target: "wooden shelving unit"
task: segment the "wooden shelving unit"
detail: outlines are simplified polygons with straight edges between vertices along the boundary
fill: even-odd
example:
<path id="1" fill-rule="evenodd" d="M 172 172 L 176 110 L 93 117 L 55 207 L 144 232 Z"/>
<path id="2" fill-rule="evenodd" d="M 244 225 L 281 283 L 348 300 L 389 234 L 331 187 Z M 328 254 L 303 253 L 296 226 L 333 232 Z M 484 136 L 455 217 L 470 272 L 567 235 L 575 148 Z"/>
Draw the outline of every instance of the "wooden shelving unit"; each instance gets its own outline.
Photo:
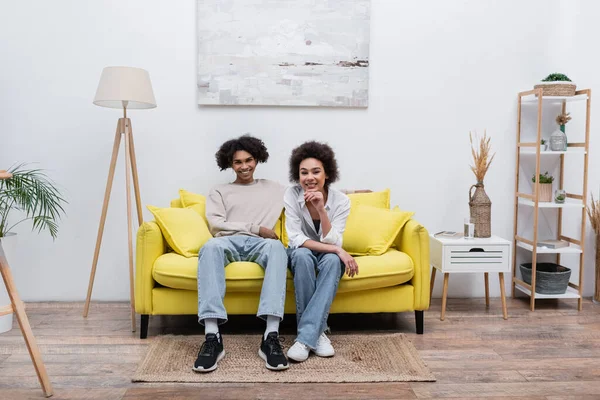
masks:
<path id="1" fill-rule="evenodd" d="M 516 289 L 530 296 L 530 310 L 535 311 L 535 300 L 552 298 L 559 299 L 578 299 L 578 310 L 582 310 L 583 271 L 584 265 L 584 243 L 586 220 L 590 118 L 591 89 L 578 90 L 575 96 L 568 97 L 562 96 L 542 96 L 542 88 L 518 93 L 518 113 L 516 159 L 515 195 L 514 202 L 514 247 L 512 265 L 512 288 L 511 293 L 514 298 Z M 529 158 L 535 157 L 535 176 L 539 176 L 541 172 L 540 162 L 542 158 L 551 157 L 560 157 L 560 174 L 558 188 L 564 189 L 565 167 L 565 158 L 576 157 L 583 157 L 583 185 L 581 193 L 567 193 L 567 201 L 563 204 L 539 201 L 540 186 L 539 182 L 533 183 L 533 193 L 519 192 L 519 183 L 522 158 Z M 543 105 L 549 102 L 562 104 L 562 112 L 566 112 L 566 104 L 573 102 L 585 102 L 585 142 L 568 143 L 568 151 L 542 151 L 539 145 L 542 135 L 542 113 Z M 560 264 L 562 254 L 579 254 L 579 266 L 578 283 L 570 282 L 567 290 L 564 294 L 548 295 L 536 293 L 536 269 L 538 254 L 556 254 L 556 264 Z M 539 242 L 538 227 L 540 209 L 558 209 L 557 227 L 558 239 L 570 242 L 570 246 L 565 248 L 553 249 L 535 246 Z M 537 103 L 537 137 L 535 142 L 522 142 L 522 105 L 527 103 Z M 579 239 L 563 236 L 563 210 L 569 208 L 581 208 L 581 230 Z M 517 278 L 517 248 L 524 249 L 531 253 L 532 272 L 531 285 Z M 520 236 L 518 231 L 519 207 L 533 207 L 533 240 Z"/>

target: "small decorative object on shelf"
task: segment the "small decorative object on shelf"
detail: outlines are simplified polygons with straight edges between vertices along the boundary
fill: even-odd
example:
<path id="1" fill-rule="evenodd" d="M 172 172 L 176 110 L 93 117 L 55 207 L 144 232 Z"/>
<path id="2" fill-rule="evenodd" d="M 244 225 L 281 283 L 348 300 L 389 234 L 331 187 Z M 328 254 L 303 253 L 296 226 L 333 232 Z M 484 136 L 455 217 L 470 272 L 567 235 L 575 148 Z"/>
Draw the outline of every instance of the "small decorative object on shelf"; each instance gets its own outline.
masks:
<path id="1" fill-rule="evenodd" d="M 593 300 L 596 304 L 600 303 L 600 200 L 594 200 L 593 194 L 591 197 L 591 203 L 586 207 L 589 218 L 593 229 L 596 235 L 596 247 L 595 270 L 595 288 Z"/>
<path id="2" fill-rule="evenodd" d="M 562 189 L 557 189 L 555 192 L 555 194 L 554 199 L 555 203 L 561 204 L 565 203 L 566 195 L 566 191 Z"/>
<path id="3" fill-rule="evenodd" d="M 549 175 L 547 171 L 543 174 L 539 174 L 539 202 L 552 202 L 552 185 L 554 178 L 553 176 Z M 532 183 L 536 183 L 535 174 L 532 178 Z"/>
<path id="4" fill-rule="evenodd" d="M 542 151 L 546 151 L 547 149 L 547 142 L 546 140 L 542 138 L 540 141 L 540 150 Z"/>
<path id="5" fill-rule="evenodd" d="M 534 89 L 539 89 L 540 87 L 543 91 L 543 96 L 574 96 L 576 91 L 576 86 L 566 75 L 559 73 L 552 73 L 545 78 L 539 83 L 534 86 Z"/>
<path id="6" fill-rule="evenodd" d="M 569 113 L 562 113 L 557 116 L 556 121 L 560 129 L 556 129 L 550 136 L 550 149 L 553 151 L 567 151 L 567 137 L 565 131 L 565 126 L 567 122 L 571 119 Z"/>
<path id="7" fill-rule="evenodd" d="M 487 238 L 491 236 L 491 201 L 485 191 L 483 180 L 493 160 L 495 154 L 490 156 L 490 139 L 487 134 L 484 130 L 484 135 L 479 142 L 478 149 L 473 148 L 473 138 L 471 132 L 470 137 L 471 147 L 474 164 L 470 167 L 476 178 L 476 184 L 471 186 L 469 193 L 469 199 L 470 215 L 471 221 L 474 225 L 474 237 L 481 238 Z M 475 188 L 475 192 L 473 194 L 473 188 Z"/>

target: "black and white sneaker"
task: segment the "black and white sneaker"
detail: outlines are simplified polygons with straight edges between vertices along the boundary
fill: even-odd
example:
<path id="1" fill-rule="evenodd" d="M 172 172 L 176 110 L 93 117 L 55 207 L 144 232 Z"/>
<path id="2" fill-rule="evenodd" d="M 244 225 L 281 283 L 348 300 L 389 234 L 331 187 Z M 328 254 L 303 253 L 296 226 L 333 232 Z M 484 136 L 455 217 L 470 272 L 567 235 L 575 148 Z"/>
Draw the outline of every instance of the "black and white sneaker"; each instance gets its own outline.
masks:
<path id="1" fill-rule="evenodd" d="M 202 345 L 197 358 L 192 369 L 197 372 L 210 372 L 215 370 L 219 361 L 225 356 L 225 353 L 222 340 L 220 333 L 214 334 L 213 332 L 205 335 L 205 341 Z"/>
<path id="2" fill-rule="evenodd" d="M 265 361 L 267 369 L 274 370 L 283 370 L 288 369 L 289 366 L 288 361 L 283 351 L 278 333 L 279 332 L 274 331 L 267 334 L 267 339 L 262 338 L 260 347 L 258 353 L 261 358 Z"/>

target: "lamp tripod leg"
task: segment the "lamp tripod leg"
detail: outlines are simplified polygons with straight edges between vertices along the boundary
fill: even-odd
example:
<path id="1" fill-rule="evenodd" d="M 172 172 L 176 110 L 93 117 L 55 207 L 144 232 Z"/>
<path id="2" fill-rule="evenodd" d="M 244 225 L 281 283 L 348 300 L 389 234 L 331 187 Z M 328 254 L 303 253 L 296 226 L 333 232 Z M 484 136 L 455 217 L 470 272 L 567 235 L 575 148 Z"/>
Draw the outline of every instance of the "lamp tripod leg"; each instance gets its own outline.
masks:
<path id="1" fill-rule="evenodd" d="M 121 139 L 121 135 L 123 131 L 123 119 L 121 118 L 118 122 L 114 142 L 112 155 L 107 182 L 99 227 L 94 255 L 86 299 L 83 316 L 87 318 L 94 281 L 99 255 L 106 218 L 108 206 L 110 198 L 115 169 L 120 145 Z"/>
<path id="2" fill-rule="evenodd" d="M 129 136 L 131 164 L 134 191 L 135 195 L 137 211 L 138 221 L 140 227 L 143 222 L 142 206 L 139 185 L 137 166 L 132 128 L 131 122 L 129 122 Z"/>
<path id="3" fill-rule="evenodd" d="M 131 172 L 132 168 L 130 142 L 131 132 L 130 130 L 129 119 L 125 119 L 125 133 L 126 183 L 127 220 L 128 236 L 129 267 L 130 289 L 130 300 L 131 314 L 132 332 L 136 331 L 135 300 L 134 286 L 133 261 L 132 223 L 131 216 L 132 218 L 131 191 Z"/>

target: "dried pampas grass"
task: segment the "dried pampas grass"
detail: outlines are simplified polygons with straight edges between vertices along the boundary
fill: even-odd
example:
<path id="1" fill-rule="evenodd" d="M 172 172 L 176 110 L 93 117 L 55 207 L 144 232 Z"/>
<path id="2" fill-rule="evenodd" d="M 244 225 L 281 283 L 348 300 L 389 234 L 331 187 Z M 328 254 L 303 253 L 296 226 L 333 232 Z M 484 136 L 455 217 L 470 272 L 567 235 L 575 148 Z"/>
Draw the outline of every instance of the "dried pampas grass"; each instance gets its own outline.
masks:
<path id="1" fill-rule="evenodd" d="M 473 146 L 473 135 L 469 132 L 472 153 L 474 165 L 469 166 L 475 175 L 477 182 L 483 182 L 485 176 L 495 156 L 495 152 L 490 158 L 491 145 L 490 144 L 490 138 L 487 137 L 486 131 L 484 131 L 484 136 L 479 141 L 479 146 L 475 148 Z"/>
<path id="2" fill-rule="evenodd" d="M 591 224 L 596 234 L 600 234 L 600 200 L 594 200 L 593 193 L 591 196 L 591 204 L 587 205 L 586 210 L 587 208 L 587 213 Z"/>
<path id="3" fill-rule="evenodd" d="M 570 113 L 561 113 L 556 117 L 556 121 L 558 125 L 564 125 L 570 121 L 571 119 Z"/>

